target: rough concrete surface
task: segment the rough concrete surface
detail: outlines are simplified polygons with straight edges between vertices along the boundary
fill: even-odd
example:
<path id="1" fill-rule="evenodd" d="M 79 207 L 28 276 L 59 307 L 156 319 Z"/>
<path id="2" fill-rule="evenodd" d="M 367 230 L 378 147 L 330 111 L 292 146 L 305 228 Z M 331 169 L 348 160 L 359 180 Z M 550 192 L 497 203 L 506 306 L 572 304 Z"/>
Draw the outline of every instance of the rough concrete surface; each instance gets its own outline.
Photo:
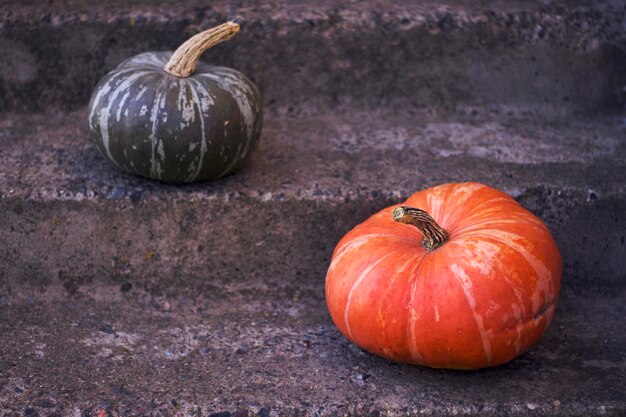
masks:
<path id="1" fill-rule="evenodd" d="M 62 288 L 52 287 L 0 296 L 0 411 L 0 416 L 169 416 L 366 416 L 469 415 L 492 416 L 622 416 L 626 413 L 624 344 L 626 331 L 623 289 L 610 295 L 578 294 L 564 291 L 553 322 L 538 344 L 520 357 L 500 367 L 473 372 L 436 370 L 394 363 L 365 353 L 342 337 L 328 317 L 321 291 L 224 294 L 220 291 L 200 297 L 166 298 L 151 295 L 127 285 L 119 288 L 93 287 L 69 297 Z"/>
<path id="2" fill-rule="evenodd" d="M 626 416 L 626 304 L 626 121 L 623 116 L 626 80 L 626 5 L 621 0 L 577 0 L 315 1 L 242 2 L 238 1 L 100 0 L 0 1 L 0 222 L 0 416 L 208 416 L 212 417 L 465 415 L 484 416 Z M 555 319 L 540 343 L 509 364 L 476 372 L 454 372 L 402 365 L 369 355 L 346 341 L 332 324 L 324 302 L 324 278 L 332 250 L 342 235 L 374 212 L 421 189 L 451 181 L 479 181 L 504 190 L 545 221 L 558 243 L 564 260 L 563 285 Z M 239 14 L 247 20 L 239 37 L 206 53 L 204 60 L 241 69 L 260 87 L 267 110 L 260 145 L 245 168 L 216 182 L 183 186 L 166 185 L 122 173 L 106 161 L 87 140 L 85 105 L 96 80 L 126 57 L 148 50 L 173 49 L 191 34 Z"/>
<path id="3" fill-rule="evenodd" d="M 0 256 L 3 260 L 0 283 L 10 284 L 12 275 L 35 286 L 60 282 L 71 292 L 90 282 L 122 283 L 131 275 L 135 283 L 155 292 L 206 292 L 217 286 L 258 288 L 320 286 L 333 248 L 344 233 L 379 209 L 402 200 L 415 191 L 444 182 L 477 180 L 507 191 L 542 218 L 553 231 L 563 253 L 566 269 L 578 278 L 565 280 L 565 285 L 614 287 L 623 284 L 626 266 L 620 259 L 625 247 L 626 223 L 620 214 L 626 207 L 626 136 L 622 119 L 611 117 L 582 120 L 543 120 L 535 117 L 480 115 L 447 115 L 425 112 L 399 113 L 382 110 L 378 112 L 289 116 L 268 115 L 260 146 L 244 169 L 219 181 L 180 187 L 158 183 L 123 173 L 103 159 L 87 139 L 84 111 L 62 114 L 3 117 L 0 132 Z"/>
<path id="4" fill-rule="evenodd" d="M 381 1 L 334 2 L 329 0 L 296 2 L 278 1 L 255 3 L 224 1 L 211 2 L 131 1 L 56 1 L 48 2 L 9 2 L 0 9 L 0 110 L 45 110 L 51 106 L 74 110 L 85 105 L 97 80 L 127 57 L 150 50 L 172 50 L 196 32 L 241 14 L 246 20 L 240 36 L 205 53 L 204 61 L 234 67 L 249 76 L 259 87 L 267 107 L 304 106 L 323 108 L 346 105 L 368 109 L 375 106 L 418 107 L 495 104 L 541 106 L 568 112 L 621 111 L 625 103 L 626 67 L 626 7 L 622 1 L 469 1 L 447 0 L 443 2 Z"/>

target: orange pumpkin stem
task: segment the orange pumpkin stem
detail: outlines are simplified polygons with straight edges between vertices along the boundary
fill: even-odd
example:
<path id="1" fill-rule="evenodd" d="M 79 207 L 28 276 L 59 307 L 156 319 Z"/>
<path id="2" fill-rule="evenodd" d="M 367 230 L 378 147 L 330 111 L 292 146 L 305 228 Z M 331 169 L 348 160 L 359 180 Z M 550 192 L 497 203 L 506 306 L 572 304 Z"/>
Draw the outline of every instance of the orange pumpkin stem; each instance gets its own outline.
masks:
<path id="1" fill-rule="evenodd" d="M 420 209 L 407 206 L 401 206 L 395 208 L 392 212 L 392 216 L 393 220 L 400 223 L 413 225 L 417 227 L 424 236 L 423 245 L 428 251 L 433 251 L 448 241 L 449 237 L 449 233 L 439 225 L 437 223 L 426 211 Z"/>
<path id="2" fill-rule="evenodd" d="M 240 25 L 243 20 L 240 16 L 233 20 L 209 29 L 195 35 L 182 44 L 174 53 L 165 67 L 165 71 L 172 75 L 181 78 L 185 78 L 194 74 L 200 56 L 208 49 L 217 44 L 228 40 L 235 36 L 240 30 Z"/>

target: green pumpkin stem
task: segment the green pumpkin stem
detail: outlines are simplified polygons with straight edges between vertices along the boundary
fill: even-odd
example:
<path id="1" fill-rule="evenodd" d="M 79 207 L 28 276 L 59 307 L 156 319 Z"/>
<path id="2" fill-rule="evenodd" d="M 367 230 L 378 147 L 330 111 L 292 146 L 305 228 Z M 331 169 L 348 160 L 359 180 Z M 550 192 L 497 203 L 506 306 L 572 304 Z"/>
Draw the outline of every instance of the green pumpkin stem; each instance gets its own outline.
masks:
<path id="1" fill-rule="evenodd" d="M 449 233 L 439 225 L 437 223 L 426 211 L 420 209 L 407 206 L 401 206 L 395 208 L 392 212 L 392 216 L 393 220 L 400 223 L 413 225 L 417 227 L 424 236 L 423 245 L 428 251 L 433 251 L 448 241 L 449 237 Z"/>
<path id="2" fill-rule="evenodd" d="M 204 31 L 195 35 L 183 43 L 174 53 L 164 68 L 166 72 L 180 78 L 185 78 L 190 76 L 194 73 L 200 57 L 206 50 L 217 44 L 228 40 L 235 36 L 239 31 L 243 19 L 239 17 L 230 21 Z"/>

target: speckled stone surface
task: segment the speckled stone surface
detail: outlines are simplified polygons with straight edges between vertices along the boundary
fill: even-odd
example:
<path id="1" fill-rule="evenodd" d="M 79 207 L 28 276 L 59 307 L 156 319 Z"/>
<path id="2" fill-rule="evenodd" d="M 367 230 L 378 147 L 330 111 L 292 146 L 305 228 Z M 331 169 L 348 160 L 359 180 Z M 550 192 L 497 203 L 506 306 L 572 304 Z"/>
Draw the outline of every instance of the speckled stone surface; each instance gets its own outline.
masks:
<path id="1" fill-rule="evenodd" d="M 52 286 L 0 295 L 0 415 L 134 416 L 157 415 L 232 417 L 237 416 L 419 416 L 622 416 L 626 413 L 624 344 L 626 331 L 623 287 L 610 293 L 564 291 L 554 319 L 545 336 L 526 354 L 500 367 L 473 372 L 457 372 L 402 365 L 369 355 L 342 337 L 327 315 L 322 290 L 224 293 L 220 290 L 194 297 L 153 296 L 130 284 L 130 280 L 116 288 L 91 286 L 69 296 L 62 287 Z"/>
<path id="2" fill-rule="evenodd" d="M 623 1 L 501 1 L 389 2 L 273 1 L 255 5 L 232 1 L 211 2 L 55 0 L 45 1 L 1 2 L 0 8 L 0 107 L 0 416 L 207 416 L 211 417 L 340 416 L 621 416 L 626 415 L 626 304 L 626 121 L 623 116 L 626 83 L 625 8 Z M 472 180 L 503 189 L 546 222 L 560 247 L 564 263 L 562 291 L 554 321 L 537 346 L 505 366 L 474 372 L 454 372 L 401 365 L 371 356 L 345 340 L 332 324 L 324 302 L 324 277 L 333 248 L 341 236 L 372 213 L 423 188 L 446 182 Z M 122 173 L 101 157 L 87 138 L 85 105 L 98 78 L 126 57 L 147 50 L 172 49 L 192 33 L 239 13 L 247 22 L 238 38 L 207 53 L 204 59 L 240 68 L 260 86 L 267 110 L 260 145 L 245 168 L 216 182 L 183 186 L 166 185 Z"/>
<path id="3" fill-rule="evenodd" d="M 258 3 L 235 1 L 136 1 L 56 0 L 52 1 L 3 2 L 0 6 L 0 108 L 44 111 L 51 106 L 74 110 L 84 106 L 99 78 L 129 56 L 148 51 L 172 50 L 194 33 L 240 14 L 245 20 L 240 36 L 204 54 L 204 61 L 234 67 L 250 77 L 260 89 L 266 106 L 287 108 L 301 106 L 324 108 L 346 105 L 364 108 L 383 106 L 453 107 L 460 104 L 482 106 L 490 104 L 540 106 L 564 112 L 593 112 L 623 108 L 625 100 L 626 32 L 626 7 L 621 0 L 581 1 L 490 0 L 402 1 L 273 1 Z"/>
<path id="4" fill-rule="evenodd" d="M 125 174 L 106 161 L 86 138 L 85 111 L 33 116 L 7 115 L 0 123 L 0 256 L 3 260 L 0 277 L 7 286 L 13 276 L 37 286 L 60 282 L 71 292 L 90 282 L 117 283 L 132 275 L 134 282 L 153 291 L 178 293 L 210 291 L 213 286 L 245 288 L 320 286 L 333 248 L 343 234 L 374 212 L 421 189 L 441 183 L 472 180 L 486 183 L 508 192 L 548 223 L 562 250 L 565 266 L 577 279 L 564 279 L 564 286 L 619 286 L 626 270 L 619 258 L 625 247 L 626 223 L 620 214 L 626 206 L 626 129 L 620 117 L 586 119 L 542 119 L 535 116 L 472 114 L 400 113 L 382 110 L 368 113 L 342 113 L 289 116 L 268 114 L 261 142 L 245 169 L 219 181 L 187 186 L 166 185 Z"/>
<path id="5" fill-rule="evenodd" d="M 5 114 L 0 120 L 0 407 L 0 415 L 105 415 L 260 416 L 291 415 L 470 415 L 619 416 L 624 414 L 624 283 L 625 213 L 626 141 L 621 117 L 545 119 L 521 114 L 406 112 L 381 111 L 291 115 L 269 114 L 261 145 L 246 168 L 220 181 L 181 187 L 152 182 L 121 173 L 103 159 L 86 139 L 85 111 L 42 115 Z M 323 282 L 331 251 L 342 234 L 371 213 L 420 189 L 437 183 L 472 179 L 502 188 L 540 216 L 553 230 L 564 257 L 563 292 L 554 323 L 537 347 L 505 366 L 473 373 L 438 371 L 395 364 L 370 356 L 345 341 L 331 323 L 324 304 Z"/>

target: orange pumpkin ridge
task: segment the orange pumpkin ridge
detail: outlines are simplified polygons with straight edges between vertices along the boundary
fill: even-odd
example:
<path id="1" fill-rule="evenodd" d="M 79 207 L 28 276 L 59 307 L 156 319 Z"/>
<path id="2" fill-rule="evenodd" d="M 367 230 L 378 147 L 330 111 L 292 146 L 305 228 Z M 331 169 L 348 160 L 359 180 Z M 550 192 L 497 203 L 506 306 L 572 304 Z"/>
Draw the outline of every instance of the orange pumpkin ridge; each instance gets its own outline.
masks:
<path id="1" fill-rule="evenodd" d="M 556 309 L 562 269 L 558 247 L 544 223 L 505 193 L 479 183 L 443 184 L 415 193 L 400 205 L 385 208 L 354 228 L 341 239 L 334 251 L 326 279 L 326 297 L 328 309 L 336 326 L 350 341 L 375 354 L 394 360 L 438 368 L 475 369 L 504 363 L 520 355 L 537 342 L 548 326 Z"/>

